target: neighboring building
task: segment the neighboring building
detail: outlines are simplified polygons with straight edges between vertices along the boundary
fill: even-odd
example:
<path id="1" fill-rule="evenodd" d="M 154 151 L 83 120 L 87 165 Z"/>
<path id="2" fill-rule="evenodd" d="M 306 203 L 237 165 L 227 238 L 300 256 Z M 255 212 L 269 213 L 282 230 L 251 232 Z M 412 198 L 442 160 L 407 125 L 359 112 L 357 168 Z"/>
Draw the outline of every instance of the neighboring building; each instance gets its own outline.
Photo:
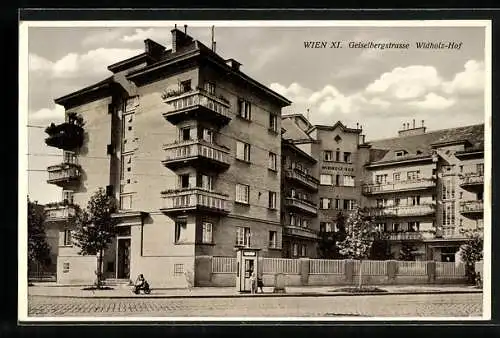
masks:
<path id="1" fill-rule="evenodd" d="M 387 233 L 390 240 L 393 255 L 398 258 L 401 247 L 404 243 L 413 248 L 417 260 L 455 261 L 459 247 L 465 238 L 460 229 L 479 229 L 483 227 L 484 139 L 484 124 L 450 129 L 427 132 L 423 122 L 418 128 L 413 120 L 412 128 L 407 122 L 396 138 L 368 142 L 370 158 L 366 165 L 363 189 L 364 199 L 362 205 L 369 207 L 381 230 Z"/>
<path id="2" fill-rule="evenodd" d="M 55 101 L 65 107 L 67 118 L 75 113 L 84 118 L 84 127 L 69 120 L 59 127 L 64 133 L 54 132 L 48 139 L 48 144 L 64 150 L 65 162 L 56 168 L 49 168 L 49 182 L 60 185 L 76 204 L 85 207 L 90 197 L 100 186 L 119 201 L 120 211 L 114 215 L 119 221 L 119 233 L 104 257 L 104 275 L 109 278 L 130 279 L 142 272 L 154 287 L 187 285 L 184 273 L 195 272 L 195 256 L 235 256 L 235 247 L 246 246 L 260 248 L 263 257 L 281 257 L 282 229 L 280 221 L 281 147 L 281 108 L 290 104 L 288 100 L 241 72 L 239 63 L 232 59 L 226 60 L 215 53 L 215 42 L 211 49 L 176 28 L 172 32 L 172 50 L 150 40 L 145 40 L 145 53 L 109 66 L 114 76 Z M 58 282 L 76 283 L 94 279 L 95 257 L 79 255 L 62 229 L 58 262 Z M 49 142 L 56 137 L 60 142 Z"/>

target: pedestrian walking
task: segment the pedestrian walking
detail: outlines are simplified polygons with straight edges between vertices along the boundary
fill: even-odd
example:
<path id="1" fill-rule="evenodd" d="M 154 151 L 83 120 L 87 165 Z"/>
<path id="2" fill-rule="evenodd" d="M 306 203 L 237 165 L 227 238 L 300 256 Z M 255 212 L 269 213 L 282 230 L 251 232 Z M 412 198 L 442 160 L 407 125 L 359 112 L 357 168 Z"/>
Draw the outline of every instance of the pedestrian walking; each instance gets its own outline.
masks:
<path id="1" fill-rule="evenodd" d="M 251 277 L 250 275 L 251 291 L 252 294 L 256 293 L 257 287 L 257 281 L 256 277 L 255 272 L 252 272 Z"/>

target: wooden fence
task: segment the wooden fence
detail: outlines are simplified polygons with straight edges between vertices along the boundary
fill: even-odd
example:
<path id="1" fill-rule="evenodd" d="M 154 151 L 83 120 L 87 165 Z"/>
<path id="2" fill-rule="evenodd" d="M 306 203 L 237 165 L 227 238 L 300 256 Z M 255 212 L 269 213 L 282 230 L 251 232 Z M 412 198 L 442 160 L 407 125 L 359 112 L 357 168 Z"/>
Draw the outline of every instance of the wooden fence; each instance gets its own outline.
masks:
<path id="1" fill-rule="evenodd" d="M 396 271 L 397 275 L 406 276 L 422 276 L 427 275 L 427 262 L 425 261 L 397 261 L 397 269 Z"/>
<path id="2" fill-rule="evenodd" d="M 344 274 L 345 264 L 343 260 L 333 260 L 319 259 L 315 259 L 310 261 L 310 274 Z"/>

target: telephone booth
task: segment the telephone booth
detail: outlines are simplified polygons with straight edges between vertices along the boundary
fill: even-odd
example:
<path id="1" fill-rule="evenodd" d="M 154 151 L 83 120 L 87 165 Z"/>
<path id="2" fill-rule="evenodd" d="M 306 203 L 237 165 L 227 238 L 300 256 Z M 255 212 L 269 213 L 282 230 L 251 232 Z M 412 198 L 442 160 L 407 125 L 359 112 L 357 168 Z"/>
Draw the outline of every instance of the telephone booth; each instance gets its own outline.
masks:
<path id="1" fill-rule="evenodd" d="M 236 288 L 238 292 L 251 292 L 251 276 L 255 271 L 255 276 L 257 279 L 258 269 L 258 257 L 260 249 L 240 248 L 237 252 L 237 265 L 236 284 Z"/>

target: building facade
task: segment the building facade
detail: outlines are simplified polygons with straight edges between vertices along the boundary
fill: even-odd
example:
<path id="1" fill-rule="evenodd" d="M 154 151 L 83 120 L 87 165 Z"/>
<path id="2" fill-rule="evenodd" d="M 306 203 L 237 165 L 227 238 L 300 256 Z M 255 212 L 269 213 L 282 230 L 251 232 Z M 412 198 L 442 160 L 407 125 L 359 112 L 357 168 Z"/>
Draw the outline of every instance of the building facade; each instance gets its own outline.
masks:
<path id="1" fill-rule="evenodd" d="M 64 151 L 65 160 L 57 169 L 57 180 L 49 167 L 49 183 L 59 184 L 71 197 L 73 203 L 85 207 L 90 197 L 101 186 L 119 202 L 119 212 L 114 215 L 118 220 L 118 234 L 104 256 L 104 274 L 107 278 L 132 279 L 141 272 L 157 287 L 186 285 L 186 274 L 195 275 L 194 257 L 203 255 L 234 256 L 237 246 L 260 247 L 262 256 L 281 257 L 282 237 L 280 218 L 281 188 L 281 108 L 290 104 L 288 100 L 242 73 L 238 62 L 221 58 L 215 51 L 215 42 L 211 49 L 189 36 L 186 31 L 173 29 L 171 50 L 151 40 L 145 40 L 145 53 L 109 66 L 112 76 L 101 82 L 55 100 L 65 107 L 68 120 L 73 115 L 83 118 L 83 125 L 69 120 L 62 125 L 71 128 L 73 134 L 57 143 L 47 143 Z M 71 228 L 60 235 L 64 242 L 59 251 L 58 264 L 58 280 L 63 283 L 78 283 L 94 277 L 95 257 L 79 256 L 69 237 Z M 61 136 L 54 132 L 49 139 Z"/>

